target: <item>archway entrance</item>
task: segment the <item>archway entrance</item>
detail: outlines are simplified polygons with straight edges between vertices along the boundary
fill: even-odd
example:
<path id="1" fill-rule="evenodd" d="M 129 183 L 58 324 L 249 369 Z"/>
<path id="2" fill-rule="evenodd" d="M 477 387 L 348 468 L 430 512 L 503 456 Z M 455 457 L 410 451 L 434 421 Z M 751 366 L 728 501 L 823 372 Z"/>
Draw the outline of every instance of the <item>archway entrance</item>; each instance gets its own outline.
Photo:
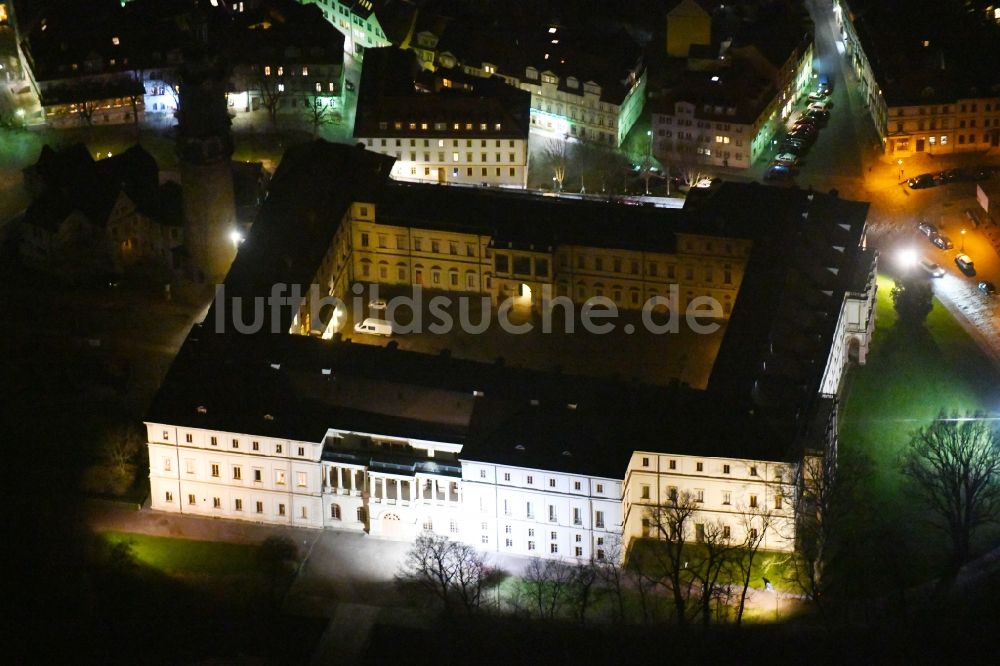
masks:
<path id="1" fill-rule="evenodd" d="M 382 536 L 394 539 L 401 539 L 403 536 L 402 523 L 398 514 L 392 513 L 387 513 L 382 515 L 381 521 L 382 525 Z"/>
<path id="2" fill-rule="evenodd" d="M 516 295 L 514 301 L 515 306 L 524 307 L 530 307 L 532 303 L 532 291 L 529 285 L 525 283 L 520 283 L 517 288 Z"/>
<path id="3" fill-rule="evenodd" d="M 848 361 L 852 363 L 860 363 L 860 341 L 855 337 L 849 338 L 847 351 L 848 355 Z"/>

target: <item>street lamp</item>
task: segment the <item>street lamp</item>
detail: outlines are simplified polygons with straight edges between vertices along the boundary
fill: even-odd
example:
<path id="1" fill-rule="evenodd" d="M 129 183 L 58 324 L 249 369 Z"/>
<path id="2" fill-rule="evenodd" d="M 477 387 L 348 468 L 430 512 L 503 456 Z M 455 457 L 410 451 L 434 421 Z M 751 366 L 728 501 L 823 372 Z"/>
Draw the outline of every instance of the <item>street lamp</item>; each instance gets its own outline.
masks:
<path id="1" fill-rule="evenodd" d="M 961 250 L 964 254 L 964 243 L 966 232 L 967 234 L 966 229 L 963 228 L 960 233 L 961 233 L 962 241 Z"/>
<path id="2" fill-rule="evenodd" d="M 897 164 L 899 167 L 899 180 L 902 181 L 904 172 L 902 168 L 903 161 L 901 158 L 897 160 Z"/>

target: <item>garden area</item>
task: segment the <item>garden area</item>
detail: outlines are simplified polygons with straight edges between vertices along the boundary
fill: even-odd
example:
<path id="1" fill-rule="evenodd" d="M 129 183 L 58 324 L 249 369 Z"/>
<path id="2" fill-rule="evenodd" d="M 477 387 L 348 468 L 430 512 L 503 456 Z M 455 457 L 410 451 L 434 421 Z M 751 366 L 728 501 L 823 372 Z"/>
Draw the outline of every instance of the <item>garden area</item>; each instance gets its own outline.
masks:
<path id="1" fill-rule="evenodd" d="M 971 337 L 936 298 L 922 323 L 899 319 L 891 297 L 892 280 L 882 275 L 878 280 L 877 323 L 866 365 L 852 368 L 848 375 L 840 426 L 840 457 L 850 462 L 862 461 L 865 472 L 854 526 L 857 538 L 873 538 L 881 555 L 864 563 L 856 561 L 856 576 L 878 575 L 872 567 L 899 577 L 894 585 L 914 585 L 936 575 L 945 547 L 945 534 L 930 523 L 924 503 L 913 495 L 900 468 L 901 456 L 914 431 L 929 424 L 941 411 L 964 413 L 978 411 L 995 413 L 1000 403 L 1000 374 Z"/>

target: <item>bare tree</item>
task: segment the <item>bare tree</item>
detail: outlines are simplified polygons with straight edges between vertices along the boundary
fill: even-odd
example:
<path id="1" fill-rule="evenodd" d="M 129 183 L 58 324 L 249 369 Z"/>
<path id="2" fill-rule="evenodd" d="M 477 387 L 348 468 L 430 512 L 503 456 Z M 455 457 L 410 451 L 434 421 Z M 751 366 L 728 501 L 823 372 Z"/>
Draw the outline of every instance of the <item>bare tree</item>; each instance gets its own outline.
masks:
<path id="1" fill-rule="evenodd" d="M 92 126 L 93 122 L 93 116 L 97 108 L 96 102 L 89 100 L 84 100 L 78 107 L 79 112 L 88 127 Z"/>
<path id="2" fill-rule="evenodd" d="M 330 100 L 318 95 L 314 95 L 307 98 L 306 118 L 313 130 L 314 137 L 318 136 L 320 127 L 333 124 L 339 123 L 341 119 L 340 114 L 334 111 L 329 104 Z"/>
<path id="3" fill-rule="evenodd" d="M 440 601 L 446 615 L 452 615 L 459 607 L 467 613 L 473 613 L 479 610 L 483 601 L 484 592 L 496 578 L 496 572 L 487 565 L 483 556 L 470 545 L 452 541 L 446 537 L 427 532 L 419 536 L 407 554 L 396 577 L 399 584 L 406 586 L 412 585 L 429 593 Z"/>
<path id="4" fill-rule="evenodd" d="M 669 161 L 672 172 L 678 175 L 685 187 L 690 188 L 710 176 L 709 167 L 702 159 L 687 146 L 681 146 L 678 150 L 671 152 Z"/>
<path id="5" fill-rule="evenodd" d="M 557 191 L 562 191 L 569 159 L 569 142 L 561 138 L 548 138 L 541 146 L 535 157 L 535 161 L 540 163 L 543 170 L 552 173 L 552 180 Z"/>
<path id="6" fill-rule="evenodd" d="M 258 90 L 261 98 L 261 103 L 267 112 L 272 126 L 277 126 L 278 112 L 286 95 L 285 85 L 283 77 L 275 75 L 270 65 L 259 63 L 249 66 L 249 71 L 244 70 L 242 78 L 246 80 L 245 88 Z"/>
<path id="7" fill-rule="evenodd" d="M 650 549 L 656 566 L 651 573 L 671 592 L 676 618 L 678 624 L 687 624 L 687 606 L 693 582 L 693 578 L 686 566 L 685 539 L 699 505 L 692 494 L 686 491 L 678 495 L 668 498 L 665 503 L 647 507 L 647 520 L 651 535 L 657 540 Z"/>
<path id="8" fill-rule="evenodd" d="M 131 425 L 122 425 L 108 429 L 105 433 L 101 443 L 100 451 L 107 465 L 122 475 L 128 473 L 130 467 L 135 461 L 140 451 L 144 441 L 137 429 Z"/>
<path id="9" fill-rule="evenodd" d="M 538 613 L 538 617 L 552 619 L 557 616 L 563 605 L 567 601 L 568 589 L 574 578 L 574 572 L 572 567 L 559 560 L 549 559 L 533 558 L 525 570 L 524 581 Z"/>
<path id="10" fill-rule="evenodd" d="M 754 507 L 744 506 L 738 507 L 741 525 L 744 535 L 744 539 L 740 546 L 740 556 L 736 560 L 738 565 L 742 590 L 736 614 L 736 624 L 740 627 L 745 609 L 745 605 L 754 565 L 759 551 L 765 540 L 767 532 L 773 529 L 775 518 L 774 512 L 765 504 Z"/>
<path id="11" fill-rule="evenodd" d="M 625 621 L 625 586 L 628 576 L 624 568 L 624 555 L 621 543 L 621 539 L 617 536 L 605 537 L 604 557 L 595 561 L 595 565 L 598 576 L 606 589 L 613 597 L 614 603 L 613 607 L 614 621 L 620 623 Z"/>
<path id="12" fill-rule="evenodd" d="M 796 549 L 792 581 L 823 613 L 824 577 L 824 568 L 828 560 L 827 548 L 832 545 L 834 506 L 835 473 L 832 460 L 822 456 L 806 455 L 799 468 L 797 483 L 798 489 L 795 511 L 796 516 L 795 527 Z"/>
<path id="13" fill-rule="evenodd" d="M 708 626 L 711 621 L 711 611 L 713 602 L 719 598 L 722 588 L 720 581 L 724 572 L 728 570 L 738 550 L 730 535 L 730 528 L 717 520 L 702 525 L 698 530 L 697 545 L 690 549 L 692 554 L 690 562 L 692 575 L 700 588 L 698 600 L 703 625 Z"/>
<path id="14" fill-rule="evenodd" d="M 915 432 L 901 459 L 902 472 L 913 482 L 914 489 L 925 500 L 950 540 L 949 575 L 954 576 L 971 555 L 972 541 L 979 528 L 1000 518 L 1000 441 L 996 430 L 984 414 L 978 412 L 961 417 L 956 413 L 947 416 L 943 410 L 931 424 Z"/>
<path id="15" fill-rule="evenodd" d="M 596 562 L 591 561 L 580 563 L 573 567 L 571 582 L 569 586 L 569 596 L 575 618 L 582 624 L 586 622 L 586 616 L 588 611 L 597 600 L 601 591 L 598 584 L 600 580 L 600 571 Z"/>

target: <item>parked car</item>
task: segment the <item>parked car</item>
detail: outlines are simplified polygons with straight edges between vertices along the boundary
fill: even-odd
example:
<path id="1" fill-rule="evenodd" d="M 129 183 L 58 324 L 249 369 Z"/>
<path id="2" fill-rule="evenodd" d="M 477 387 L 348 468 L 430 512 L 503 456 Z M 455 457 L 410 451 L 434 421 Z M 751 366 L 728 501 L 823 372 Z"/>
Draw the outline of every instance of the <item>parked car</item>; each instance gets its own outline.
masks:
<path id="1" fill-rule="evenodd" d="M 809 110 L 828 111 L 831 105 L 830 100 L 824 100 L 822 101 L 813 102 L 808 106 Z"/>
<path id="2" fill-rule="evenodd" d="M 923 189 L 933 187 L 938 184 L 933 175 L 928 173 L 920 174 L 907 180 L 908 187 L 912 189 Z"/>
<path id="3" fill-rule="evenodd" d="M 350 80 L 345 80 L 345 87 L 350 91 L 355 91 L 355 84 Z"/>
<path id="4" fill-rule="evenodd" d="M 820 101 L 825 100 L 828 96 L 828 92 L 827 93 L 820 89 L 810 93 L 807 98 L 810 102 L 815 101 Z"/>
<path id="5" fill-rule="evenodd" d="M 783 182 L 791 181 L 793 176 L 791 167 L 779 164 L 776 164 L 769 167 L 764 176 L 765 180 Z"/>
<path id="6" fill-rule="evenodd" d="M 794 166 L 798 164 L 798 157 L 791 153 L 782 153 L 777 155 L 774 159 L 774 163 L 778 165 L 789 166 Z"/>
<path id="7" fill-rule="evenodd" d="M 986 180 L 990 179 L 993 170 L 989 167 L 982 167 L 974 170 L 971 174 L 973 180 L 979 181 Z"/>
<path id="8" fill-rule="evenodd" d="M 802 118 L 812 120 L 818 124 L 824 124 L 830 119 L 830 112 L 827 110 L 823 111 L 815 110 L 808 110 L 803 114 Z"/>
<path id="9" fill-rule="evenodd" d="M 369 309 L 374 310 L 385 310 L 387 306 L 386 301 L 382 299 L 372 299 L 368 304 Z"/>
<path id="10" fill-rule="evenodd" d="M 800 141 L 790 141 L 786 140 L 780 144 L 778 150 L 782 153 L 790 153 L 799 156 L 803 155 L 806 151 L 806 146 Z"/>
<path id="11" fill-rule="evenodd" d="M 810 127 L 818 130 L 818 122 L 812 118 L 806 117 L 801 117 L 795 121 L 793 125 L 793 129 L 800 127 Z"/>
<path id="12" fill-rule="evenodd" d="M 939 264 L 927 259 L 925 259 L 920 262 L 922 268 L 930 277 L 937 278 L 943 277 L 945 273 L 944 269 Z"/>
<path id="13" fill-rule="evenodd" d="M 983 293 L 988 296 L 992 296 L 996 294 L 996 288 L 993 282 L 989 281 L 980 281 L 978 284 L 978 289 Z"/>
<path id="14" fill-rule="evenodd" d="M 798 125 L 789 134 L 790 137 L 795 138 L 799 138 L 806 142 L 814 140 L 818 132 L 817 128 L 813 126 L 803 125 Z"/>
<path id="15" fill-rule="evenodd" d="M 968 255 L 961 253 L 956 255 L 954 260 L 959 269 L 967 276 L 974 276 L 976 273 L 974 264 L 972 260 Z"/>
<path id="16" fill-rule="evenodd" d="M 936 233 L 930 237 L 931 242 L 940 249 L 944 250 L 953 249 L 953 243 L 950 238 L 942 234 Z"/>
<path id="17" fill-rule="evenodd" d="M 942 172 L 943 180 L 946 182 L 965 182 L 973 180 L 973 175 L 969 170 L 962 168 L 954 168 Z"/>
<path id="18" fill-rule="evenodd" d="M 933 236 L 938 234 L 938 228 L 933 224 L 925 221 L 918 224 L 917 227 L 918 231 L 927 237 L 932 238 Z"/>
<path id="19" fill-rule="evenodd" d="M 817 85 L 817 89 L 826 91 L 828 94 L 832 89 L 830 80 L 828 74 L 819 74 L 818 79 Z"/>
<path id="20" fill-rule="evenodd" d="M 372 318 L 366 318 L 364 321 L 354 324 L 354 331 L 358 333 L 385 336 L 387 337 L 392 335 L 392 327 L 391 323 L 385 320 Z"/>

